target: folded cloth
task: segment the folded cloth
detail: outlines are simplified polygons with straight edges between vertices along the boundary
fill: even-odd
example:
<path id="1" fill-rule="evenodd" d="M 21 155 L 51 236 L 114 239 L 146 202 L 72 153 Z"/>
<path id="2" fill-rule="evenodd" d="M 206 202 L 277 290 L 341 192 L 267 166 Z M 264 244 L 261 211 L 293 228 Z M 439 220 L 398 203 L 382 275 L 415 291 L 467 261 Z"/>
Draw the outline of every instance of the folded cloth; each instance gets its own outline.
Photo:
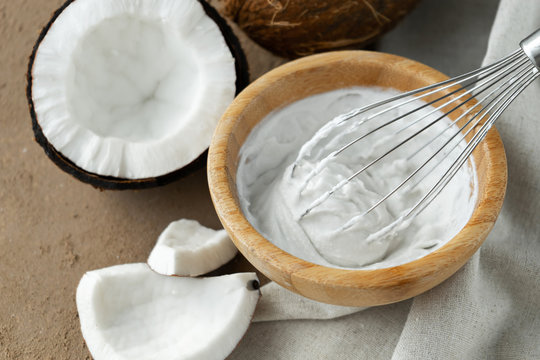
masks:
<path id="1" fill-rule="evenodd" d="M 497 122 L 507 153 L 509 171 L 508 190 L 501 214 L 492 232 L 481 248 L 463 268 L 441 285 L 410 300 L 391 305 L 371 308 L 366 310 L 321 304 L 291 293 L 274 283 L 262 287 L 263 296 L 252 325 L 244 340 L 232 355 L 232 359 L 488 359 L 540 359 L 540 99 L 540 81 L 537 80 L 511 105 Z M 540 27 L 540 0 L 501 0 L 489 39 L 485 63 L 493 62 L 517 48 L 520 40 Z M 463 12 L 467 9 L 468 2 L 463 0 Z M 459 48 L 455 59 L 459 59 Z"/>
<path id="2" fill-rule="evenodd" d="M 496 123 L 506 149 L 509 172 L 507 194 L 502 211 L 494 228 L 479 251 L 462 271 L 441 286 L 415 298 L 392 359 L 430 358 L 435 359 L 453 358 L 460 359 L 540 359 L 540 144 L 540 81 L 537 80 L 528 87 Z M 502 0 L 492 30 L 484 63 L 491 63 L 518 48 L 518 42 L 540 26 L 540 0 Z"/>
<path id="3" fill-rule="evenodd" d="M 340 306 L 325 304 L 311 300 L 287 290 L 274 282 L 270 282 L 261 288 L 262 299 L 258 305 L 253 320 L 255 322 L 300 319 L 331 319 L 351 314 L 366 308 Z"/>

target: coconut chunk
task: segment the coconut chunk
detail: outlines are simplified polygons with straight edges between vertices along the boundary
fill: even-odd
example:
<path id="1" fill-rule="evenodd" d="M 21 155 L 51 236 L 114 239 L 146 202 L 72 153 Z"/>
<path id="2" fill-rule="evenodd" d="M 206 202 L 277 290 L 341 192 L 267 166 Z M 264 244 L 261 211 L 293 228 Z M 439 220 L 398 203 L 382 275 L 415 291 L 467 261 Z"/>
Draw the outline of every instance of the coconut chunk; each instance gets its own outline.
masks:
<path id="1" fill-rule="evenodd" d="M 204 227 L 194 220 L 183 219 L 170 223 L 167 227 L 161 234 L 147 261 L 152 270 L 164 275 L 191 276 L 196 276 L 204 274 L 214 270 L 228 262 L 237 254 L 237 249 L 230 239 L 225 230 L 215 230 Z"/>
<path id="2" fill-rule="evenodd" d="M 91 353 L 95 360 L 137 360 L 154 359 L 167 360 L 194 359 L 201 360 L 223 359 L 230 354 L 241 339 L 250 324 L 259 296 L 257 277 L 255 273 L 241 273 L 208 278 L 186 278 L 162 276 L 154 272 L 144 263 L 135 263 L 115 266 L 88 272 L 82 277 L 77 290 L 76 300 L 83 336 Z"/>

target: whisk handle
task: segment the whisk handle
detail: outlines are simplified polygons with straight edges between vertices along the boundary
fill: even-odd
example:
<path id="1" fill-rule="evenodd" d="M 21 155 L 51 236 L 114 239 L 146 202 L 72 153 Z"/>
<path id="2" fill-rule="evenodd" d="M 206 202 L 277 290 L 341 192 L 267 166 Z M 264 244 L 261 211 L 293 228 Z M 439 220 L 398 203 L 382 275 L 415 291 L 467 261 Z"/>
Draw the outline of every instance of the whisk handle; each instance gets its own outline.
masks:
<path id="1" fill-rule="evenodd" d="M 538 29 L 519 43 L 521 47 L 526 54 L 532 61 L 535 66 L 540 70 L 540 29 Z"/>

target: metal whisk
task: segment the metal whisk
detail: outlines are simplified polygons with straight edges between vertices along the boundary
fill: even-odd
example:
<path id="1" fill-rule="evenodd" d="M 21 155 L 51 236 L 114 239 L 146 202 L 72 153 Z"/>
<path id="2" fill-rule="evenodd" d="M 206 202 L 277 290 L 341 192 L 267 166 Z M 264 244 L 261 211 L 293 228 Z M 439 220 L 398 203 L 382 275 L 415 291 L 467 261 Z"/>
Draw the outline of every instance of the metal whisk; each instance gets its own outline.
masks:
<path id="1" fill-rule="evenodd" d="M 407 144 L 436 123 L 449 115 L 458 116 L 452 125 L 447 127 L 425 143 L 410 151 L 409 159 L 424 151 L 437 139 L 445 136 L 442 145 L 430 150 L 426 160 L 400 182 L 362 213 L 354 215 L 340 230 L 347 229 L 388 199 L 395 193 L 400 190 L 413 188 L 435 169 L 456 149 L 451 165 L 441 171 L 442 175 L 416 203 L 400 216 L 402 220 L 414 216 L 428 206 L 465 163 L 473 151 L 484 138 L 491 127 L 501 114 L 518 95 L 531 83 L 540 76 L 540 28 L 520 42 L 520 48 L 497 62 L 449 80 L 408 92 L 380 102 L 356 109 L 335 118 L 318 131 L 312 139 L 311 143 L 315 144 L 319 141 L 327 141 L 328 133 L 347 122 L 354 122 L 346 134 L 336 134 L 346 139 L 345 145 L 322 157 L 308 175 L 306 184 L 317 175 L 338 156 L 369 136 L 376 135 L 383 128 L 398 126 L 395 134 L 404 134 L 408 128 L 411 133 L 389 145 L 387 149 L 366 164 L 362 164 L 356 172 L 336 184 L 309 205 L 299 219 L 303 218 L 351 181 Z M 396 116 L 390 117 L 381 124 L 376 124 L 377 120 L 409 104 L 413 103 L 422 98 L 423 104 Z M 307 144 L 301 150 L 292 168 L 292 175 L 305 158 L 310 156 L 315 146 Z M 461 108 L 466 102 L 470 104 L 465 111 Z M 463 144 L 467 138 L 466 146 L 457 146 Z"/>

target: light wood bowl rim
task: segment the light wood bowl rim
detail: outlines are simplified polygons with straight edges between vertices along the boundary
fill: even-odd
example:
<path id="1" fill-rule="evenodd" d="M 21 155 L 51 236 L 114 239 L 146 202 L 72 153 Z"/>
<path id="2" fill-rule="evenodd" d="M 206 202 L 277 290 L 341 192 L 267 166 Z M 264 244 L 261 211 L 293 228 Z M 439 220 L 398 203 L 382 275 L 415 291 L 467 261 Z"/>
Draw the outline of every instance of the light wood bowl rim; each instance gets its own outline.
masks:
<path id="1" fill-rule="evenodd" d="M 489 132 L 484 143 L 490 142 L 491 147 L 481 147 L 489 162 L 497 163 L 497 168 L 490 166 L 484 193 L 478 195 L 478 204 L 466 226 L 453 238 L 440 248 L 417 260 L 404 264 L 383 269 L 363 270 L 351 270 L 332 268 L 312 263 L 296 257 L 278 248 L 256 231 L 245 217 L 234 195 L 229 181 L 227 148 L 231 133 L 245 107 L 264 90 L 278 79 L 283 78 L 300 69 L 333 66 L 343 60 L 363 62 L 364 58 L 384 64 L 397 63 L 417 66 L 423 76 L 430 76 L 436 83 L 449 77 L 428 66 L 409 59 L 385 53 L 364 51 L 336 51 L 306 57 L 290 62 L 270 71 L 245 88 L 231 104 L 222 117 L 215 131 L 209 151 L 208 164 L 208 179 L 211 196 L 217 213 L 223 225 L 242 254 L 265 275 L 290 290 L 312 299 L 337 305 L 366 306 L 386 304 L 406 299 L 425 291 L 443 281 L 457 271 L 474 253 L 480 246 L 493 226 L 502 206 L 506 187 L 506 159 L 503 144 L 494 126 Z M 385 290 L 404 286 L 403 295 L 385 296 Z M 430 278 L 430 284 L 422 284 L 423 278 Z M 357 300 L 356 295 L 364 297 Z M 481 206 L 487 202 L 490 206 Z M 438 277 L 434 284 L 433 277 Z M 416 288 L 408 291 L 407 287 Z"/>

